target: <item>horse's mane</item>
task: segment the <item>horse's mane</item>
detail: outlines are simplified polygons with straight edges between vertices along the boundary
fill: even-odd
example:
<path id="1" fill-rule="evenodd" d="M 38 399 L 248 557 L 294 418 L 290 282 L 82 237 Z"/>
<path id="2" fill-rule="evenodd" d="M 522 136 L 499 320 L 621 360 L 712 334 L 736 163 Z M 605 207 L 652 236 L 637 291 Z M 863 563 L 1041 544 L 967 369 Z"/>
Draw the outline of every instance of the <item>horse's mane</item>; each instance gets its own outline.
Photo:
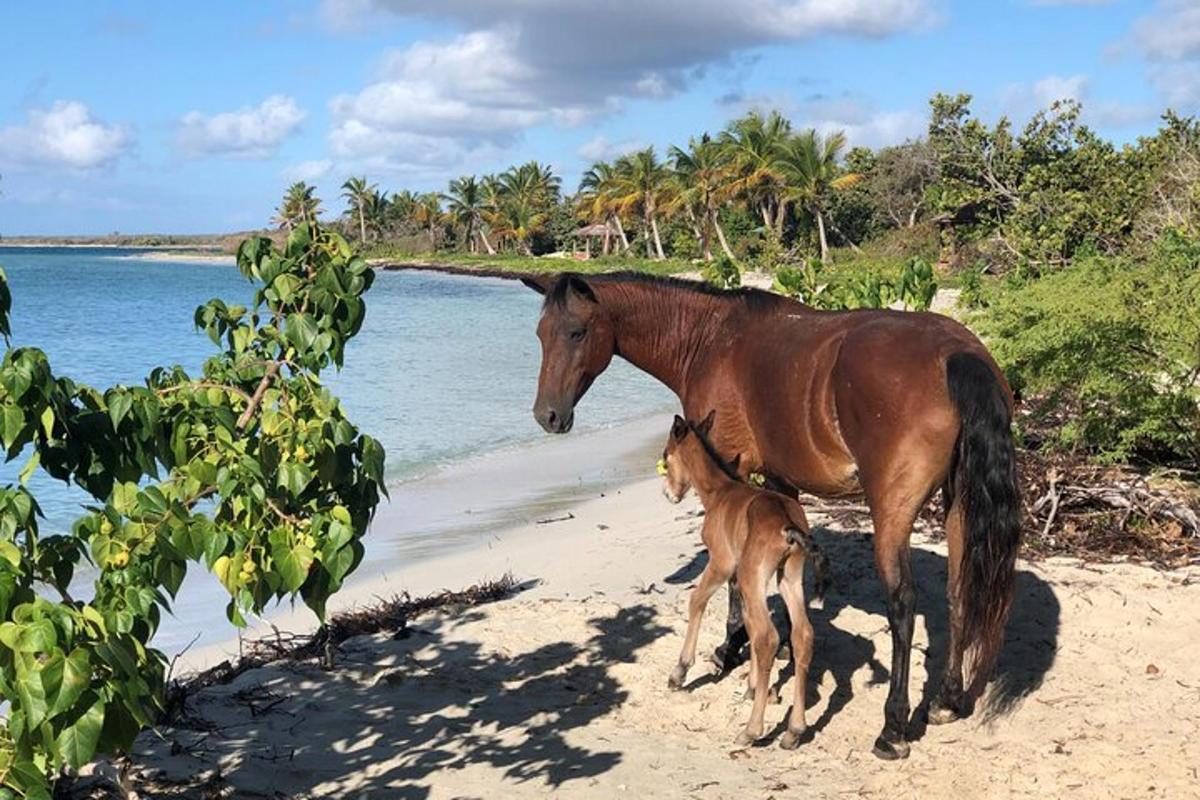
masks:
<path id="1" fill-rule="evenodd" d="M 734 458 L 732 462 L 728 462 L 717 452 L 705 433 L 701 431 L 699 425 L 689 419 L 687 423 L 691 433 L 695 435 L 710 459 L 719 467 L 726 476 L 737 482 L 743 482 L 735 470 L 740 459 L 740 454 Z"/>
<path id="2" fill-rule="evenodd" d="M 753 309 L 770 309 L 789 301 L 779 295 L 758 288 L 742 287 L 734 289 L 724 289 L 703 281 L 698 281 L 669 276 L 659 276 L 638 272 L 624 270 L 586 275 L 572 272 L 562 273 L 546 293 L 545 305 L 564 305 L 572 283 L 577 280 L 585 285 L 596 283 L 630 283 L 671 290 L 687 294 L 738 300 Z"/>

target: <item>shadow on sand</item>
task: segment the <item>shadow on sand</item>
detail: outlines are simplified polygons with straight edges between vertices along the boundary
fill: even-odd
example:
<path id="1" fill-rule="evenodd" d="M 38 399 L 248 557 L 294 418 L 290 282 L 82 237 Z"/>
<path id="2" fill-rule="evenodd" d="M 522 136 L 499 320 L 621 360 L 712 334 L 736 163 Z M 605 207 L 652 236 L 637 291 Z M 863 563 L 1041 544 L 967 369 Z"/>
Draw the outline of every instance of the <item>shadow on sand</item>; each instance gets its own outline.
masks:
<path id="1" fill-rule="evenodd" d="M 418 620 L 407 639 L 365 638 L 347 641 L 340 652 L 340 670 L 329 674 L 308 663 L 247 672 L 229 686 L 204 691 L 190 700 L 197 724 L 163 731 L 163 738 L 142 737 L 137 752 L 157 751 L 155 761 L 175 764 L 167 771 L 189 776 L 220 762 L 219 784 L 236 787 L 239 796 L 255 796 L 250 788 L 268 787 L 285 796 L 301 795 L 320 782 L 331 796 L 424 798 L 443 773 L 486 766 L 517 782 L 532 780 L 556 787 L 601 775 L 622 761 L 620 742 L 596 751 L 573 744 L 568 735 L 628 702 L 628 692 L 612 673 L 614 664 L 633 661 L 641 650 L 670 631 L 656 606 L 642 603 L 588 618 L 589 638 L 547 643 L 523 651 L 516 645 L 491 651 L 453 636 L 456 626 L 505 614 L 504 606 Z M 816 687 L 828 671 L 836 687 L 820 717 L 811 723 L 811 739 L 854 698 L 852 675 L 869 666 L 874 681 L 886 682 L 889 652 L 877 653 L 872 638 L 840 629 L 834 622 L 842 609 L 853 608 L 878 616 L 880 629 L 886 629 L 885 606 L 874 572 L 869 535 L 815 531 L 831 561 L 834 582 L 823 609 L 810 610 L 816 644 L 809 686 Z M 1054 661 L 1061 609 L 1050 586 L 1026 570 L 1018 578 L 1018 595 L 987 713 L 1005 713 L 1038 688 Z M 929 633 L 928 676 L 923 685 L 917 659 L 911 689 L 915 708 L 912 739 L 924 734 L 924 710 L 940 676 L 946 644 L 945 557 L 914 549 L 913 566 L 919 588 L 917 613 Z M 665 579 L 669 583 L 687 583 L 704 567 L 702 552 Z M 270 743 L 289 740 L 299 744 L 285 752 Z M 708 614 L 724 614 L 723 603 L 713 603 Z"/>

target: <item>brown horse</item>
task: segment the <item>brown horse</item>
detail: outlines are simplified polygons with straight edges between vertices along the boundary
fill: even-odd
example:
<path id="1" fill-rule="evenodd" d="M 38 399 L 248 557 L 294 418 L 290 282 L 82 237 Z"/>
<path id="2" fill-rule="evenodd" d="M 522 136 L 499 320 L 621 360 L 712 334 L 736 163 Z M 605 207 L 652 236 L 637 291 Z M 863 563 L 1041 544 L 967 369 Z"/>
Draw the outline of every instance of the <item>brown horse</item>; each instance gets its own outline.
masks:
<path id="1" fill-rule="evenodd" d="M 691 488 L 697 492 L 706 511 L 701 536 L 710 556 L 689 601 L 687 632 L 678 663 L 669 677 L 668 686 L 681 689 L 695 657 L 700 621 L 713 592 L 736 575 L 736 584 L 742 597 L 751 648 L 748 694 L 754 701 L 751 717 L 735 741 L 744 746 L 763 737 L 765 707 L 771 693 L 770 672 L 779 640 L 767 606 L 767 584 L 774 573 L 791 622 L 791 647 L 795 662 L 794 699 L 786 730 L 779 743 L 785 749 L 797 748 L 806 729 L 805 710 L 807 675 L 813 648 L 813 630 L 806 613 L 802 572 L 807 555 L 813 557 L 815 597 L 822 597 L 827 581 L 825 559 L 812 541 L 804 511 L 796 499 L 739 481 L 708 442 L 713 422 L 712 413 L 699 425 L 676 416 L 662 456 L 665 463 L 664 492 L 672 502 L 679 503 Z"/>
<path id="2" fill-rule="evenodd" d="M 908 683 L 915 596 L 908 543 L 916 515 L 937 489 L 943 489 L 948 547 L 949 645 L 946 673 L 928 714 L 932 723 L 948 722 L 968 714 L 997 657 L 1013 592 L 1015 558 L 1019 542 L 1019 501 L 1011 427 L 1011 391 L 983 344 L 961 324 L 937 314 L 873 310 L 826 312 L 759 290 L 721 291 L 693 282 L 620 273 L 588 277 L 569 274 L 526 278 L 525 283 L 546 296 L 537 330 L 543 351 L 534 416 L 546 431 L 563 434 L 572 426 L 575 405 L 616 354 L 655 377 L 678 394 L 686 417 L 698 418 L 715 408 L 714 448 L 729 462 L 738 459 L 740 475 L 760 471 L 778 488 L 832 497 L 863 493 L 872 513 L 876 566 L 885 586 L 893 648 L 889 692 L 875 754 L 887 759 L 907 756 Z M 731 617 L 736 618 L 737 592 L 730 592 Z M 964 659 L 969 653 L 970 674 L 964 691 Z"/>

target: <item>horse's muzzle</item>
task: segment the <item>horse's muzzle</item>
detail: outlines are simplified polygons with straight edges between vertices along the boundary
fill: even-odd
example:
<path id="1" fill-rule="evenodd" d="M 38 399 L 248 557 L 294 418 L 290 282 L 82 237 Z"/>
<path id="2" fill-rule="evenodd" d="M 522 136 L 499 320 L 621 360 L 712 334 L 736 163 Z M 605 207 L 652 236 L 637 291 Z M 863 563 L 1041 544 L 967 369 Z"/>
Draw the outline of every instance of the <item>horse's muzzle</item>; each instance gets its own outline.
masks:
<path id="1" fill-rule="evenodd" d="M 573 425 L 574 417 L 573 409 L 565 413 L 561 413 L 549 407 L 539 409 L 535 407 L 534 412 L 535 419 L 547 433 L 561 434 L 570 431 Z"/>

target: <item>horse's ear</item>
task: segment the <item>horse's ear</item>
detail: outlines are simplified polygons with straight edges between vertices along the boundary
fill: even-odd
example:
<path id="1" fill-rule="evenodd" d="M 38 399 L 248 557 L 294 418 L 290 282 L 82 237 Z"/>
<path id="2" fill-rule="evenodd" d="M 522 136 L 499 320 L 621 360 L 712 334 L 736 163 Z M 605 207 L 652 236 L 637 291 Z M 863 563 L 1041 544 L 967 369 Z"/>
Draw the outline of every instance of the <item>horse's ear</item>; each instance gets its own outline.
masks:
<path id="1" fill-rule="evenodd" d="M 671 432 L 672 438 L 678 441 L 682 439 L 687 433 L 689 429 L 686 421 L 678 415 L 675 415 Z"/>
<path id="2" fill-rule="evenodd" d="M 715 418 L 715 408 L 696 426 L 699 432 L 707 437 L 713 426 Z"/>
<path id="3" fill-rule="evenodd" d="M 575 275 L 571 275 L 568 280 L 568 288 L 593 303 L 598 303 L 596 296 L 591 288 L 586 281 Z"/>
<path id="4" fill-rule="evenodd" d="M 538 276 L 523 276 L 520 279 L 523 284 L 529 288 L 542 295 L 546 294 L 550 285 L 549 281 L 546 277 Z"/>

